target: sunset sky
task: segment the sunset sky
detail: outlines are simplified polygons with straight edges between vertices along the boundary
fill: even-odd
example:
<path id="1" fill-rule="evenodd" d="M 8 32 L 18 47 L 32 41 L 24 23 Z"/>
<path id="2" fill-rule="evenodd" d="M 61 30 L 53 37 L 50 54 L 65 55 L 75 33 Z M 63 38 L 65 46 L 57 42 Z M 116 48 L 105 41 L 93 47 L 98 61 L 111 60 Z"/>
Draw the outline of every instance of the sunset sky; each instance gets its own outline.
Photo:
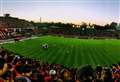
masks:
<path id="1" fill-rule="evenodd" d="M 67 22 L 71 23 L 75 23 L 78 24 L 82 22 L 82 21 L 85 22 L 95 23 L 98 24 L 103 25 L 107 23 L 111 23 L 112 21 L 119 22 L 120 16 L 120 0 L 0 0 L 0 15 L 1 17 L 4 13 L 8 13 L 12 15 L 10 16 L 18 17 L 24 19 L 36 21 L 36 22 L 40 20 L 40 16 L 41 17 L 43 22 L 62 22 L 67 23 Z"/>

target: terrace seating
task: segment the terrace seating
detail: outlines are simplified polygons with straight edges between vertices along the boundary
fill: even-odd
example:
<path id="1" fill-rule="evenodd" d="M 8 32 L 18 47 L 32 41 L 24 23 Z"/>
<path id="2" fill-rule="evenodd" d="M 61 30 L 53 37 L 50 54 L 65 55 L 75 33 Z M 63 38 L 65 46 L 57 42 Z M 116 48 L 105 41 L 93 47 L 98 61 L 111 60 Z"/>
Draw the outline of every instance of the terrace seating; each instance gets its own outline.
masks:
<path id="1" fill-rule="evenodd" d="M 6 32 L 1 30 L 0 31 L 0 38 L 1 40 L 6 38 L 7 36 Z"/>

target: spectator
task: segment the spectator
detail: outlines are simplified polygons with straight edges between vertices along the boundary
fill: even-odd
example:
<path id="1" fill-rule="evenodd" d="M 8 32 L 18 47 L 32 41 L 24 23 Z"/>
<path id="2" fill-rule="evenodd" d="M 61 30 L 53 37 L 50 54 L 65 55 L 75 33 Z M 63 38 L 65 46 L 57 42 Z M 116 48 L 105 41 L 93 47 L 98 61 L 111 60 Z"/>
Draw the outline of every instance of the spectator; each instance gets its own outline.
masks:
<path id="1" fill-rule="evenodd" d="M 80 82 L 91 82 L 96 78 L 94 69 L 89 65 L 86 66 L 80 69 L 78 73 L 79 73 L 78 76 L 79 74 L 79 78 Z"/>
<path id="2" fill-rule="evenodd" d="M 17 65 L 15 69 L 16 71 L 16 77 L 15 82 L 27 82 L 27 80 L 24 75 L 24 71 L 25 67 L 22 65 L 18 65 L 18 67 Z"/>
<path id="3" fill-rule="evenodd" d="M 65 67 L 61 65 L 57 64 L 50 64 L 43 62 L 41 64 L 41 62 L 34 59 L 26 58 L 22 56 L 14 56 L 17 54 L 11 53 L 3 49 L 1 50 L 4 50 L 0 52 L 0 54 L 3 53 L 0 56 L 0 82 L 120 82 L 120 63 L 111 65 L 111 68 L 107 67 L 97 66 L 96 69 L 93 69 L 92 66 L 88 65 L 81 68 L 77 71 L 78 68 L 76 69 L 68 67 Z"/>
<path id="4" fill-rule="evenodd" d="M 32 73 L 31 66 L 27 65 L 25 65 L 25 71 L 24 69 L 25 73 L 24 71 L 25 75 L 24 75 L 27 81 L 27 82 L 31 82 L 31 81 L 30 77 Z"/>
<path id="5" fill-rule="evenodd" d="M 3 77 L 7 70 L 7 66 L 8 68 L 6 61 L 4 59 L 0 58 L 0 82 L 5 82 L 5 78 L 7 77 L 3 78 Z"/>

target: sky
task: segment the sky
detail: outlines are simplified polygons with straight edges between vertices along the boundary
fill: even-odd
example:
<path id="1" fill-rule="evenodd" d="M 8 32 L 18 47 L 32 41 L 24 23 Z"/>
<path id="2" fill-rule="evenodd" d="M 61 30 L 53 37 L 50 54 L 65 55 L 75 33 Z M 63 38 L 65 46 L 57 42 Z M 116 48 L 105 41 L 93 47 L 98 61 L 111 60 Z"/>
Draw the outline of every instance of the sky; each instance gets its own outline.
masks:
<path id="1" fill-rule="evenodd" d="M 0 16 L 1 16 L 6 13 L 8 13 L 12 16 L 14 17 L 18 17 L 22 19 L 25 19 L 31 21 L 31 20 L 36 22 L 40 21 L 40 18 L 41 16 L 42 22 L 58 22 L 71 23 L 80 24 L 82 22 L 93 23 L 101 25 L 106 25 L 104 24 L 110 23 L 114 21 L 115 22 L 120 22 L 120 0 L 0 0 Z"/>

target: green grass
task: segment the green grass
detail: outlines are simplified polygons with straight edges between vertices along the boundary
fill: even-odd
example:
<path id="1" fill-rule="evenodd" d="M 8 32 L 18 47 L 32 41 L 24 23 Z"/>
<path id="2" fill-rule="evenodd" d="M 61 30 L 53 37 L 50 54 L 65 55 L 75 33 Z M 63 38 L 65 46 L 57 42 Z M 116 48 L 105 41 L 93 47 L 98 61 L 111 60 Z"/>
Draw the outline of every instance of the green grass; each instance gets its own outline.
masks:
<path id="1" fill-rule="evenodd" d="M 100 65 L 104 66 L 106 65 L 110 65 L 114 63 L 118 63 L 120 60 L 120 40 L 99 40 L 85 39 L 81 39 L 65 38 L 61 37 L 47 36 L 43 36 L 36 39 L 27 40 L 14 43 L 11 43 L 5 44 L 2 46 L 10 51 L 14 52 L 27 57 L 38 59 L 40 59 L 44 61 L 48 61 L 49 63 L 53 63 L 62 64 L 66 66 L 70 66 L 79 67 L 84 65 L 89 64 L 93 66 Z M 49 47 L 47 50 L 45 50 L 40 46 L 45 43 L 48 43 Z"/>

